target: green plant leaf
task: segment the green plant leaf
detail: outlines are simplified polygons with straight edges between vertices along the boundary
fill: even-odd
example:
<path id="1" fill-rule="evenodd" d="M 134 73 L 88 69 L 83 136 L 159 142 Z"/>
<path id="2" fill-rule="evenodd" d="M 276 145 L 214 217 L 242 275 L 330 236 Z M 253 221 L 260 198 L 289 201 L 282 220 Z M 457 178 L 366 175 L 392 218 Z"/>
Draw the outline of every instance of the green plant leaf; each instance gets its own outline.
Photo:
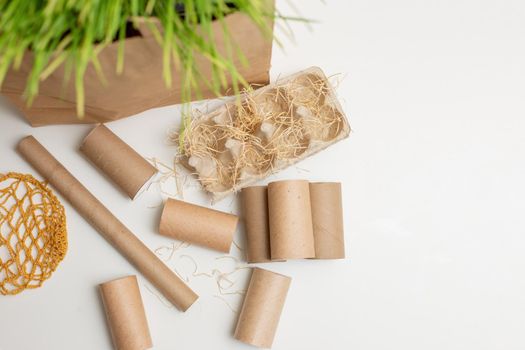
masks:
<path id="1" fill-rule="evenodd" d="M 70 77 L 74 76 L 74 87 L 76 92 L 77 112 L 80 118 L 84 115 L 84 76 L 88 66 L 92 64 L 100 80 L 105 82 L 104 71 L 98 56 L 102 49 L 113 42 L 118 41 L 118 53 L 115 68 L 118 73 L 122 73 L 125 67 L 124 56 L 127 31 L 131 25 L 136 28 L 139 20 L 144 22 L 157 42 L 162 47 L 163 79 L 167 88 L 172 88 L 174 73 L 180 77 L 182 102 L 186 103 L 195 98 L 202 98 L 202 88 L 206 87 L 219 97 L 229 85 L 236 95 L 244 88 L 248 88 L 248 84 L 239 71 L 240 67 L 247 68 L 248 59 L 234 41 L 224 19 L 232 13 L 238 12 L 248 17 L 261 31 L 268 40 L 278 40 L 274 35 L 270 23 L 275 20 L 286 22 L 294 21 L 311 22 L 299 16 L 285 16 L 273 10 L 272 2 L 267 0 L 62 0 L 31 1 L 27 0 L 0 0 L 0 80 L 0 87 L 9 70 L 20 66 L 27 52 L 31 51 L 32 65 L 27 80 L 24 94 L 29 104 L 39 92 L 39 84 L 64 64 L 65 75 L 63 89 L 69 86 Z M 197 62 L 203 58 L 208 62 L 211 75 L 204 77 L 199 70 Z M 219 34 L 226 50 L 220 53 L 215 40 Z M 160 22 L 160 29 L 154 21 Z"/>

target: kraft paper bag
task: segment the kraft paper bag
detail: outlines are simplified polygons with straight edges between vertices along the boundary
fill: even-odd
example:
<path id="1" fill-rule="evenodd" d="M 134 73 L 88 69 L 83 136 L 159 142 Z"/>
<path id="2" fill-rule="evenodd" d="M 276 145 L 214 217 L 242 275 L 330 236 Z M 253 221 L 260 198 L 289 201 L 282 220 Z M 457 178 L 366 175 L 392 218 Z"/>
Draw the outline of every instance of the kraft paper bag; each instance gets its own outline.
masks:
<path id="1" fill-rule="evenodd" d="M 81 119 L 77 117 L 74 79 L 69 79 L 68 85 L 64 85 L 65 68 L 61 66 L 45 80 L 41 82 L 38 95 L 30 107 L 22 97 L 33 60 L 31 52 L 26 53 L 18 70 L 10 69 L 0 90 L 23 114 L 32 126 L 40 126 L 53 124 L 102 123 L 117 120 L 156 107 L 181 103 L 181 85 L 180 73 L 173 67 L 172 87 L 168 89 L 165 85 L 163 78 L 162 49 L 145 26 L 139 26 L 140 35 L 127 38 L 125 42 L 124 63 L 124 72 L 119 75 L 116 71 L 119 42 L 114 42 L 103 49 L 98 56 L 107 84 L 102 83 L 93 66 L 89 65 L 84 78 L 85 100 L 85 116 Z M 264 35 L 248 16 L 238 13 L 234 13 L 225 17 L 224 22 L 228 29 L 231 39 L 245 56 L 248 65 L 244 66 L 237 57 L 233 63 L 248 83 L 255 85 L 266 85 L 269 81 L 269 74 L 272 45 L 272 40 Z M 216 20 L 213 24 L 214 39 L 221 54 L 228 56 L 221 23 Z M 207 58 L 196 56 L 198 69 L 204 77 L 211 77 L 211 68 Z M 215 97 L 202 80 L 200 87 L 203 98 Z M 275 0 L 267 0 L 269 9 L 273 10 Z M 231 93 L 233 89 L 227 88 L 222 93 Z"/>

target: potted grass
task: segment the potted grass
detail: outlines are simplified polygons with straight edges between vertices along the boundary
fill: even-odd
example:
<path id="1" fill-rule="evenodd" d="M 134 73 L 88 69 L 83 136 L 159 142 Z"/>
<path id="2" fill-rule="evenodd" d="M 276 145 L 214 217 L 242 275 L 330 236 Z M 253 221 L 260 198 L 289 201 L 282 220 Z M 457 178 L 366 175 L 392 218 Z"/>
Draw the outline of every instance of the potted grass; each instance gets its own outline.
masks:
<path id="1" fill-rule="evenodd" d="M 107 122 L 128 116 L 155 107 L 237 92 L 250 84 L 264 84 L 268 82 L 275 13 L 274 0 L 90 0 L 78 1 L 64 0 L 46 1 L 12 0 L 0 3 L 0 80 L 1 92 L 18 107 L 33 126 L 53 124 Z"/>

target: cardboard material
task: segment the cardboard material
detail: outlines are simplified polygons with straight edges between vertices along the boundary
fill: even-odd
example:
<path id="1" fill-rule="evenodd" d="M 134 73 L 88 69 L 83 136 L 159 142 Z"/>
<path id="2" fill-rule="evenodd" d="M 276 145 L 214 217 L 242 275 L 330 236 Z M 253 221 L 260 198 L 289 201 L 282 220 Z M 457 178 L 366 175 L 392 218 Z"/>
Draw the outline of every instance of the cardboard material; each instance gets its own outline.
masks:
<path id="1" fill-rule="evenodd" d="M 247 244 L 246 251 L 246 255 L 248 263 L 261 263 L 271 261 L 269 229 L 268 209 L 267 186 L 254 186 L 245 188 L 241 192 L 242 211 L 246 235 L 246 240 Z"/>
<path id="2" fill-rule="evenodd" d="M 268 85 L 241 96 L 242 113 L 239 112 L 239 101 L 232 99 L 215 109 L 201 115 L 196 113 L 190 126 L 185 127 L 186 132 L 196 135 L 193 139 L 189 136 L 184 142 L 188 147 L 183 155 L 183 164 L 198 177 L 203 188 L 217 201 L 277 172 L 301 161 L 348 137 L 351 129 L 334 89 L 320 67 L 311 67 L 292 75 L 280 78 Z M 263 118 L 257 123 L 238 122 L 238 115 L 252 113 L 251 119 Z M 294 136 L 271 138 L 275 135 L 283 135 L 290 131 L 291 125 L 297 126 L 294 132 L 302 134 L 298 141 Z M 312 96 L 317 96 L 319 110 L 310 109 Z M 269 148 L 261 153 L 261 146 L 268 144 L 280 151 L 274 155 Z M 288 120 L 292 116 L 296 122 L 288 124 L 284 123 L 276 125 L 276 120 Z M 325 120 L 327 114 L 339 117 L 339 122 Z M 318 96 L 311 89 L 319 89 L 319 85 L 324 86 Z M 245 136 L 238 138 L 231 133 L 232 129 Z M 219 139 L 209 137 L 209 133 L 220 135 Z M 244 159 L 250 160 L 254 156 L 258 161 L 246 163 Z M 223 169 L 235 169 L 232 175 Z M 215 154 L 204 150 L 209 148 L 215 150 Z M 222 139 L 230 135 L 226 142 Z M 245 151 L 243 157 L 238 156 Z M 246 138 L 247 133 L 252 136 Z"/>
<path id="3" fill-rule="evenodd" d="M 80 147 L 80 151 L 95 165 L 104 173 L 121 189 L 133 200 L 138 192 L 144 185 L 157 171 L 156 169 L 133 149 L 112 132 L 105 125 L 97 125 L 85 138 Z"/>
<path id="4" fill-rule="evenodd" d="M 247 243 L 247 259 L 249 263 L 253 263 L 303 258 L 328 259 L 344 259 L 345 253 L 341 184 L 334 182 L 309 183 L 305 180 L 276 181 L 268 185 L 268 189 L 264 186 L 247 187 L 242 190 L 242 209 L 244 218 Z"/>
<path id="5" fill-rule="evenodd" d="M 234 337 L 242 342 L 263 348 L 271 348 L 288 291 L 292 278 L 256 267 L 253 271 L 236 327 Z"/>
<path id="6" fill-rule="evenodd" d="M 321 183 L 310 183 L 310 199 L 312 211 L 312 219 L 315 244 L 315 257 L 318 259 L 341 259 L 345 258 L 343 218 L 341 184 L 333 182 L 323 182 Z"/>
<path id="7" fill-rule="evenodd" d="M 289 180 L 285 181 L 272 182 L 268 186 L 268 198 L 271 256 L 272 260 L 285 260 L 290 259 L 315 258 L 315 252 L 312 219 L 309 189 L 309 183 L 305 180 Z"/>
<path id="8" fill-rule="evenodd" d="M 99 287 L 111 334 L 114 346 L 116 350 L 142 350 L 149 349 L 153 346 L 144 309 L 136 276 L 128 276 L 122 278 L 103 283 Z"/>
<path id="9" fill-rule="evenodd" d="M 69 84 L 64 85 L 65 67 L 61 66 L 49 77 L 40 83 L 39 94 L 29 107 L 22 98 L 26 81 L 33 63 L 33 56 L 30 51 L 26 52 L 18 70 L 10 69 L 2 85 L 2 93 L 18 107 L 32 126 L 39 126 L 53 124 L 62 124 L 108 122 L 129 116 L 153 108 L 181 102 L 181 72 L 172 67 L 172 88 L 166 88 L 163 78 L 162 48 L 148 30 L 142 30 L 141 35 L 125 39 L 124 70 L 119 76 L 115 68 L 117 60 L 119 43 L 115 42 L 109 45 L 97 55 L 107 84 L 102 84 L 93 65 L 89 64 L 84 78 L 85 100 L 85 115 L 83 119 L 78 118 L 76 112 L 76 94 L 74 86 L 74 79 L 69 79 Z M 238 13 L 227 15 L 223 22 L 231 36 L 231 42 L 245 55 L 248 65 L 244 66 L 238 58 L 233 58 L 233 63 L 247 82 L 258 85 L 268 84 L 272 45 L 271 39 L 264 36 L 248 16 Z M 204 78 L 200 80 L 199 87 L 204 98 L 215 97 L 206 84 L 211 78 L 211 67 L 207 59 L 196 55 L 197 69 Z M 218 52 L 228 58 L 229 52 L 223 33 L 223 24 L 215 20 L 212 24 L 213 37 L 218 48 Z M 274 0 L 266 0 L 269 12 L 273 12 Z M 223 93 L 231 93 L 232 89 L 228 87 Z"/>
<path id="10" fill-rule="evenodd" d="M 238 217 L 234 215 L 170 198 L 165 203 L 160 222 L 159 231 L 162 235 L 168 236 L 179 240 L 195 244 L 226 253 L 229 252 L 238 221 Z"/>
<path id="11" fill-rule="evenodd" d="M 51 185 L 55 187 L 86 220 L 131 263 L 172 303 L 183 312 L 195 302 L 198 297 L 193 291 L 152 252 L 92 194 L 31 135 L 22 139 L 17 146 L 18 151 Z"/>

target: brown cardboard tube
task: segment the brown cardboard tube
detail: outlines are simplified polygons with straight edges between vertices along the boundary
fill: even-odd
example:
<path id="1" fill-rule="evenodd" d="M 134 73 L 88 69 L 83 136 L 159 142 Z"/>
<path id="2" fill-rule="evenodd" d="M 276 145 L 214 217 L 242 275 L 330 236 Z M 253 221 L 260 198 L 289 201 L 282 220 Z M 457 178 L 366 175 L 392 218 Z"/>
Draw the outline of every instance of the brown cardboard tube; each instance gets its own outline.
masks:
<path id="1" fill-rule="evenodd" d="M 269 212 L 270 234 L 271 256 L 272 260 L 280 260 L 310 258 L 315 258 L 315 253 L 312 220 L 309 189 L 309 183 L 305 180 L 289 180 L 285 181 L 272 182 L 268 186 L 268 202 Z"/>
<path id="2" fill-rule="evenodd" d="M 318 259 L 341 259 L 345 258 L 343 219 L 341 184 L 332 182 L 325 182 L 323 183 L 310 183 L 310 198 L 312 213 L 313 230 L 315 243 L 315 257 Z"/>
<path id="3" fill-rule="evenodd" d="M 267 186 L 254 186 L 242 189 L 241 196 L 242 209 L 247 243 L 246 255 L 248 263 L 259 263 L 271 261 L 269 227 L 267 190 Z"/>
<path id="4" fill-rule="evenodd" d="M 153 346 L 144 309 L 136 276 L 129 276 L 104 283 L 99 286 L 114 346 L 116 350 L 142 350 L 149 349 Z"/>
<path id="5" fill-rule="evenodd" d="M 189 308 L 199 297 L 179 278 L 124 225 L 63 166 L 32 136 L 27 136 L 20 141 L 17 148 L 19 153 L 52 185 L 53 185 L 88 222 L 153 284 L 166 298 L 178 308 L 183 311 Z"/>
<path id="6" fill-rule="evenodd" d="M 270 348 L 272 345 L 281 314 L 292 278 L 259 268 L 254 268 L 236 327 L 234 337 L 239 340 L 245 343 L 264 348 Z"/>
<path id="7" fill-rule="evenodd" d="M 238 221 L 238 217 L 232 214 L 226 213 L 208 208 L 173 199 L 169 198 L 166 202 L 161 216 L 159 228 L 160 234 L 174 238 L 178 240 L 187 242 L 206 247 L 226 253 L 229 252 Z"/>
<path id="8" fill-rule="evenodd" d="M 156 169 L 133 149 L 112 132 L 104 125 L 97 125 L 85 138 L 80 147 L 80 151 L 96 166 L 104 173 L 120 188 L 133 200 L 138 192 L 144 185 L 157 171 Z"/>

